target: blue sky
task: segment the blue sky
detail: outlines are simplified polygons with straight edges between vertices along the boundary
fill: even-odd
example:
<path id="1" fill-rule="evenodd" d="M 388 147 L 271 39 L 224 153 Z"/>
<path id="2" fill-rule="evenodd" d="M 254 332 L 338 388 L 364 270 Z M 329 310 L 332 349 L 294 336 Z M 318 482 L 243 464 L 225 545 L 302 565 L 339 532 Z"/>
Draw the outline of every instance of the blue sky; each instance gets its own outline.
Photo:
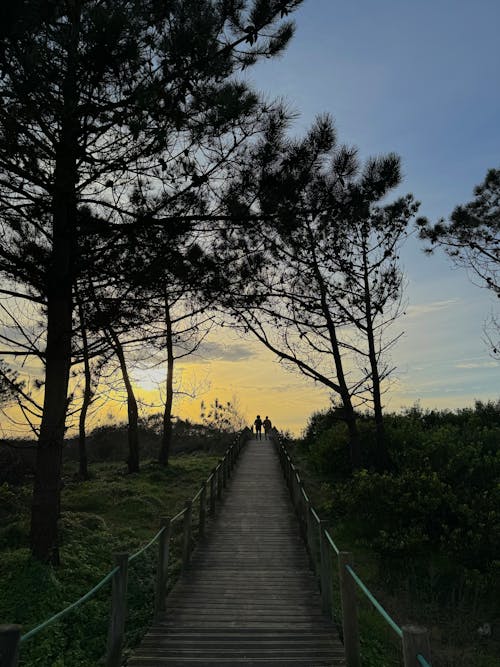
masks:
<path id="1" fill-rule="evenodd" d="M 398 192 L 412 192 L 421 203 L 420 213 L 434 220 L 449 214 L 457 204 L 471 200 L 474 186 L 482 181 L 488 168 L 500 166 L 500 1 L 422 0 L 418 2 L 406 0 L 307 0 L 295 16 L 297 29 L 295 37 L 281 59 L 265 62 L 252 69 L 249 75 L 255 86 L 272 97 L 283 96 L 300 115 L 292 131 L 301 135 L 318 113 L 329 112 L 334 118 L 340 141 L 358 146 L 361 158 L 393 151 L 402 156 L 404 183 Z M 407 278 L 408 315 L 400 323 L 406 334 L 392 355 L 398 369 L 390 403 L 393 408 L 420 400 L 424 406 L 457 407 L 478 398 L 499 397 L 499 365 L 488 356 L 482 333 L 482 322 L 497 306 L 490 293 L 471 284 L 464 270 L 455 270 L 440 251 L 430 258 L 422 253 L 420 241 L 411 238 L 401 255 Z"/>

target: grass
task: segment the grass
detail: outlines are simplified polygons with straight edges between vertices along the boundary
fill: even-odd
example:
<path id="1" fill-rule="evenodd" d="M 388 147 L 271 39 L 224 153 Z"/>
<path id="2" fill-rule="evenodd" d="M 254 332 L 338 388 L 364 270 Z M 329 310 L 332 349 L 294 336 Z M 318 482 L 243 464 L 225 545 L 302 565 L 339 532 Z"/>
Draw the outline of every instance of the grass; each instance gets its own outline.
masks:
<path id="1" fill-rule="evenodd" d="M 217 454 L 205 452 L 174 456 L 168 469 L 163 469 L 153 462 L 144 461 L 140 474 L 126 475 L 123 464 L 111 463 L 92 464 L 90 481 L 78 482 L 76 463 L 65 464 L 60 527 L 61 543 L 61 566 L 54 568 L 42 565 L 30 558 L 28 546 L 30 487 L 0 487 L 0 517 L 3 526 L 0 530 L 0 623 L 20 623 L 24 633 L 80 597 L 114 567 L 113 553 L 121 551 L 133 553 L 157 532 L 160 516 L 175 516 L 184 506 L 185 501 L 193 497 L 219 459 Z M 22 667 L 93 667 L 102 663 L 105 647 L 109 611 L 110 585 L 107 585 L 93 598 L 63 619 L 48 627 L 22 645 L 21 662 Z M 151 619 L 157 551 L 154 545 L 129 566 L 127 638 L 126 652 L 139 641 Z M 179 571 L 179 537 L 172 544 L 172 575 Z"/>

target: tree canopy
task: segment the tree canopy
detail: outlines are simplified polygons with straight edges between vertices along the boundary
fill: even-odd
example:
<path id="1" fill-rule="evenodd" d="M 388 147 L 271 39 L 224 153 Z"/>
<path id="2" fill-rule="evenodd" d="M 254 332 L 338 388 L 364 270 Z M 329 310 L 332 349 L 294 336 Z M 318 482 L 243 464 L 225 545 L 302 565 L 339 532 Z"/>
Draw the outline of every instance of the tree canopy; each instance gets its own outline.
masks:
<path id="1" fill-rule="evenodd" d="M 431 243 L 430 252 L 436 247 L 442 247 L 454 264 L 468 270 L 473 281 L 479 281 L 479 285 L 491 289 L 500 299 L 500 169 L 490 169 L 483 182 L 474 189 L 475 198 L 466 204 L 457 206 L 450 215 L 449 222 L 442 219 L 433 225 L 427 221 L 421 220 L 420 232 L 421 238 Z"/>
<path id="2" fill-rule="evenodd" d="M 434 225 L 426 220 L 421 220 L 419 225 L 421 238 L 431 243 L 426 252 L 432 253 L 437 246 L 443 249 L 454 265 L 466 269 L 472 281 L 480 286 L 491 290 L 496 297 L 500 299 L 500 169 L 489 169 L 483 182 L 474 188 L 474 199 L 467 203 L 456 207 L 451 214 L 448 221 L 441 219 Z M 497 312 L 493 312 L 486 322 L 484 329 L 487 343 L 494 357 L 500 354 L 500 324 Z"/>

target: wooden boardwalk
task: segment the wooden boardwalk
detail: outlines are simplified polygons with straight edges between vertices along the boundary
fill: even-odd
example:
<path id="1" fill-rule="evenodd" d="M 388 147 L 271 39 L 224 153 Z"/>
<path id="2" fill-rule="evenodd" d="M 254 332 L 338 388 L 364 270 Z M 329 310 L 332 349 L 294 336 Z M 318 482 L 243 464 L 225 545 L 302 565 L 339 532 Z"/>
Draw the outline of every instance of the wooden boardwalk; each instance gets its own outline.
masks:
<path id="1" fill-rule="evenodd" d="M 244 447 L 214 521 L 208 528 L 208 536 L 195 551 L 189 568 L 176 585 L 167 600 L 167 612 L 152 627 L 137 650 L 127 663 L 128 667 L 145 667 L 219 665 L 300 666 L 307 667 L 345 665 L 343 647 L 332 624 L 321 612 L 321 602 L 315 578 L 309 567 L 308 558 L 274 447 L 269 441 L 250 440 Z"/>

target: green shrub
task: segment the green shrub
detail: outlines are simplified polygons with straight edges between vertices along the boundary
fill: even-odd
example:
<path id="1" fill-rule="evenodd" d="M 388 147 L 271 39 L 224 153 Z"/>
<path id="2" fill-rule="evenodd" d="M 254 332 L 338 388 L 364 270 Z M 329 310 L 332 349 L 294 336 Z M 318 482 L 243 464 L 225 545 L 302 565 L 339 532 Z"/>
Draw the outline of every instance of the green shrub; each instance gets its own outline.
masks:
<path id="1" fill-rule="evenodd" d="M 309 448 L 309 460 L 316 472 L 326 476 L 332 480 L 343 479 L 349 475 L 350 468 L 348 432 L 345 424 L 341 423 L 318 434 L 313 446 Z"/>
<path id="2" fill-rule="evenodd" d="M 373 459 L 375 431 L 373 421 L 364 415 L 358 421 L 366 469 L 351 475 L 347 452 L 348 434 L 345 425 L 338 421 L 338 410 L 312 416 L 302 449 L 315 472 L 331 486 L 326 507 L 334 518 L 348 517 L 370 543 L 372 548 L 385 560 L 397 560 L 403 564 L 408 556 L 419 557 L 427 552 L 443 554 L 459 566 L 487 573 L 492 573 L 500 538 L 500 402 L 476 403 L 475 408 L 452 412 L 423 411 L 415 407 L 401 414 L 390 414 L 385 417 L 386 439 L 394 469 L 389 473 L 382 474 L 369 470 Z"/>

